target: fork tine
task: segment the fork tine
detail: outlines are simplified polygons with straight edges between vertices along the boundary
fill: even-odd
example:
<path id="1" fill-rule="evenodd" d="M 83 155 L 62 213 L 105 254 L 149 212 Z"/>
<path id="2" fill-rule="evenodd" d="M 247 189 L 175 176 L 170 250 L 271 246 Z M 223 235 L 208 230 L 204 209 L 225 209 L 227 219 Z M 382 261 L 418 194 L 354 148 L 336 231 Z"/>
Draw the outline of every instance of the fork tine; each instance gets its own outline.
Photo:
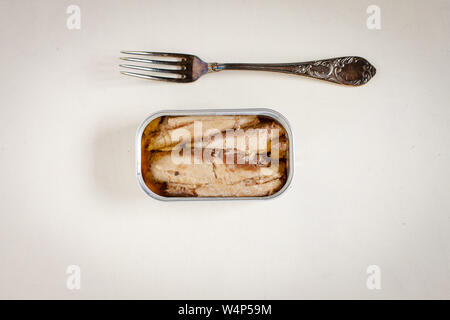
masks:
<path id="1" fill-rule="evenodd" d="M 182 64 L 181 61 L 169 61 L 155 60 L 139 58 L 125 57 L 120 57 L 121 60 L 136 62 L 150 63 L 155 64 L 176 65 L 180 65 Z"/>
<path id="2" fill-rule="evenodd" d="M 187 56 L 186 54 L 174 53 L 155 52 L 141 51 L 121 51 L 122 54 L 138 55 L 157 56 L 173 57 L 180 58 L 186 58 Z"/>
<path id="3" fill-rule="evenodd" d="M 156 80 L 165 81 L 178 82 L 182 82 L 185 80 L 182 78 L 173 78 L 156 76 L 143 74 L 136 73 L 132 72 L 120 71 L 121 73 L 122 74 L 130 76 L 132 76 L 140 78 Z"/>
<path id="4" fill-rule="evenodd" d="M 182 74 L 184 73 L 183 70 L 167 69 L 154 68 L 142 66 L 131 65 L 125 64 L 121 64 L 120 67 L 122 67 L 132 69 L 147 71 L 154 72 L 172 73 L 175 74 Z"/>

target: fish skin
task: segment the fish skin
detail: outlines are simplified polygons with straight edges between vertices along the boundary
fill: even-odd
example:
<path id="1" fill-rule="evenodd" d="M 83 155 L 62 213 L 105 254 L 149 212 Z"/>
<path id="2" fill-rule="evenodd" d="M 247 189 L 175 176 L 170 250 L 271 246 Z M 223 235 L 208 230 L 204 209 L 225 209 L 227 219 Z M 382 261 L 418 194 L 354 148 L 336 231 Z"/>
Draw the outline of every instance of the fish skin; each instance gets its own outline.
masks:
<path id="1" fill-rule="evenodd" d="M 260 123 L 255 126 L 251 126 L 241 130 L 226 134 L 225 133 L 215 136 L 206 137 L 200 141 L 188 142 L 186 143 L 186 147 L 195 148 L 220 149 L 225 150 L 230 149 L 230 146 L 237 151 L 246 153 L 247 154 L 270 152 L 271 148 L 271 142 L 275 137 L 275 133 L 274 129 L 278 130 L 279 139 L 283 139 L 285 136 L 285 131 L 280 125 L 272 123 Z"/>
<path id="2" fill-rule="evenodd" d="M 147 147 L 149 151 L 153 150 L 157 150 L 173 146 L 180 143 L 189 142 L 193 139 L 197 139 L 207 135 L 208 131 L 215 129 L 221 132 L 230 129 L 236 129 L 243 128 L 257 124 L 259 120 L 257 116 L 225 116 L 191 117 L 168 117 L 160 124 L 159 128 L 160 130 L 153 133 L 150 137 L 150 142 Z M 196 136 L 194 129 L 194 121 L 202 121 L 202 129 L 201 136 Z M 178 140 L 174 138 L 178 136 Z"/>
<path id="3" fill-rule="evenodd" d="M 227 128 L 237 128 L 251 124 L 255 124 L 259 122 L 258 116 L 244 115 L 241 116 L 237 115 L 224 115 L 222 116 L 182 116 L 176 117 L 170 116 L 165 118 L 160 125 L 160 129 L 165 130 L 172 129 L 184 126 L 189 125 L 195 121 L 201 121 L 206 124 L 210 122 L 212 123 L 221 122 L 227 123 Z"/>

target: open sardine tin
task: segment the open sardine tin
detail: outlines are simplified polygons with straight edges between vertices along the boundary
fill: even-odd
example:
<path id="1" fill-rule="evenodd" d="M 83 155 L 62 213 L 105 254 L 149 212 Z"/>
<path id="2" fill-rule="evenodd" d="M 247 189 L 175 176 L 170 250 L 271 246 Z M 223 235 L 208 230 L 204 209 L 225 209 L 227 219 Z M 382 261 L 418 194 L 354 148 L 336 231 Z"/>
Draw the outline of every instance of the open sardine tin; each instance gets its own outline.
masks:
<path id="1" fill-rule="evenodd" d="M 172 110 L 156 112 L 147 118 L 138 128 L 136 140 L 137 179 L 142 190 L 150 196 L 159 200 L 214 200 L 271 199 L 283 193 L 288 187 L 293 177 L 293 136 L 287 119 L 279 113 L 270 109 L 208 109 L 206 110 Z"/>

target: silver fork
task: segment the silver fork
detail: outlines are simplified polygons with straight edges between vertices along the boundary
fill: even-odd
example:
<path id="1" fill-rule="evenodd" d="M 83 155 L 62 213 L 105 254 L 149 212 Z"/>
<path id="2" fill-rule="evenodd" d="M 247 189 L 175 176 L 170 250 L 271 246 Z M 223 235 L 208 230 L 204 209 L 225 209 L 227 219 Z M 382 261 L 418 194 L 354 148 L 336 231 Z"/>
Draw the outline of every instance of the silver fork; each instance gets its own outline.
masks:
<path id="1" fill-rule="evenodd" d="M 131 64 L 121 64 L 120 67 L 137 70 L 146 71 L 150 73 L 138 73 L 126 71 L 121 71 L 121 74 L 147 79 L 186 83 L 195 81 L 205 74 L 225 70 L 249 70 L 279 72 L 298 75 L 327 81 L 339 84 L 358 86 L 366 83 L 376 74 L 376 69 L 366 59 L 355 56 L 351 56 L 304 62 L 292 63 L 279 63 L 275 64 L 267 63 L 262 64 L 250 63 L 206 63 L 196 56 L 187 54 L 138 51 L 121 51 L 121 54 L 130 55 L 119 59 L 131 62 L 135 62 L 152 65 L 151 67 Z"/>

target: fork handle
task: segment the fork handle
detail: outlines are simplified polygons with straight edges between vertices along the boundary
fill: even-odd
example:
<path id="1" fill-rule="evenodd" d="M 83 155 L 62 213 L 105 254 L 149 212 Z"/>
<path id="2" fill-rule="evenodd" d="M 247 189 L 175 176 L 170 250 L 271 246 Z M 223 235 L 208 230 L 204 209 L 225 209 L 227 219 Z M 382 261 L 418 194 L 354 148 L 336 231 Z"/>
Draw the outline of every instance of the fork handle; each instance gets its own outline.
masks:
<path id="1" fill-rule="evenodd" d="M 364 58 L 352 56 L 313 61 L 296 63 L 268 64 L 240 63 L 216 63 L 210 64 L 210 71 L 233 70 L 245 70 L 266 71 L 286 73 L 304 76 L 346 85 L 358 86 L 366 83 L 376 74 L 376 69 Z"/>

